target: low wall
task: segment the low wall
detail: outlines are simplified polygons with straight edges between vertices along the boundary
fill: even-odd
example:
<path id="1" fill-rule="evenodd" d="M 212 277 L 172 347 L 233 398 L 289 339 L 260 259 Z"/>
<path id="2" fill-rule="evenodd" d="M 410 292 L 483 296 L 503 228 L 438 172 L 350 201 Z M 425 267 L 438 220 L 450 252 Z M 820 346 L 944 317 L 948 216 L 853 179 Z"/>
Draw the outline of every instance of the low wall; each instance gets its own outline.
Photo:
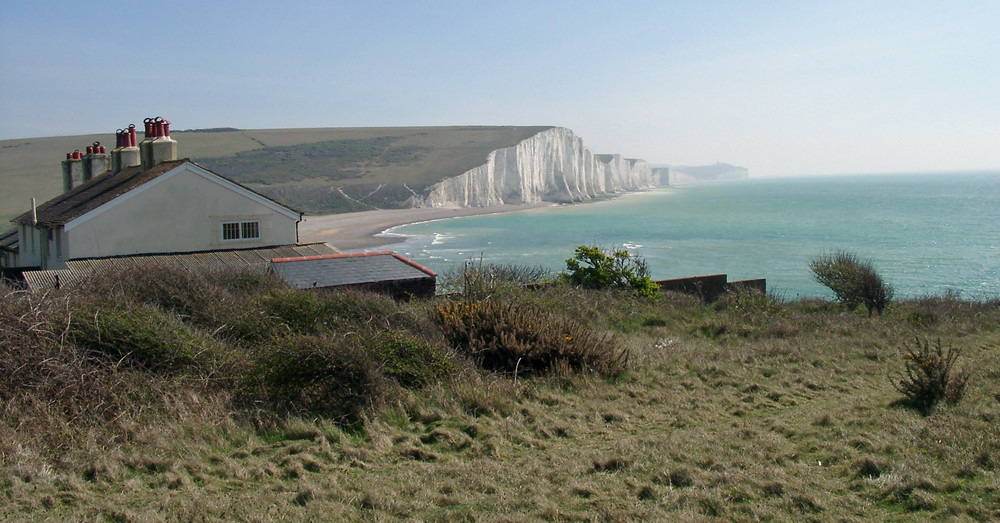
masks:
<path id="1" fill-rule="evenodd" d="M 766 279 L 751 279 L 728 282 L 726 274 L 710 275 L 655 281 L 661 291 L 672 291 L 695 295 L 707 302 L 713 302 L 726 292 L 741 290 L 754 290 L 766 293 Z"/>
<path id="2" fill-rule="evenodd" d="M 766 284 L 766 279 L 760 278 L 762 279 L 754 279 L 738 280 L 727 283 L 728 290 L 732 291 L 745 290 L 754 290 L 763 293 L 767 293 Z"/>
<path id="3" fill-rule="evenodd" d="M 720 295 L 726 292 L 727 278 L 727 274 L 719 274 L 715 275 L 711 275 L 674 279 L 656 281 L 656 283 L 662 291 L 672 291 L 695 295 L 701 297 L 704 301 L 711 302 L 717 300 Z"/>

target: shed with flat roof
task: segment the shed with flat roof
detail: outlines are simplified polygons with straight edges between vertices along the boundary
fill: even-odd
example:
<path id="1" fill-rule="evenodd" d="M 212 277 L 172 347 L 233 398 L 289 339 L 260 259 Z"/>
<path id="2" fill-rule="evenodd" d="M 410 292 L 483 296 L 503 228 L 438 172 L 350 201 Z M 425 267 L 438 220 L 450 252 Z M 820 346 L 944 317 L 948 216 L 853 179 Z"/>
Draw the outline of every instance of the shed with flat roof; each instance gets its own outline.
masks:
<path id="1" fill-rule="evenodd" d="M 274 271 L 292 286 L 299 289 L 355 288 L 386 293 L 398 299 L 433 296 L 436 288 L 436 273 L 392 251 L 370 252 L 277 258 L 270 260 Z"/>

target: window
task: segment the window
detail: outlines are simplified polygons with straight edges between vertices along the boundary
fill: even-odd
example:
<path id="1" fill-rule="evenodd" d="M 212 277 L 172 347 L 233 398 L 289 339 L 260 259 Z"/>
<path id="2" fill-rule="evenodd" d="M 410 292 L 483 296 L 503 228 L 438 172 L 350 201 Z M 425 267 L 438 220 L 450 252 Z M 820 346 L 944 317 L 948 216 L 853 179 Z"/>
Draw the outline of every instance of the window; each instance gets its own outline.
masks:
<path id="1" fill-rule="evenodd" d="M 258 221 L 245 221 L 241 222 L 222 222 L 222 238 L 224 241 L 245 240 L 260 239 L 260 230 Z"/>
<path id="2" fill-rule="evenodd" d="M 260 239 L 259 228 L 259 222 L 253 221 L 251 222 L 243 222 L 240 224 L 241 228 L 241 234 L 242 238 L 247 239 Z"/>

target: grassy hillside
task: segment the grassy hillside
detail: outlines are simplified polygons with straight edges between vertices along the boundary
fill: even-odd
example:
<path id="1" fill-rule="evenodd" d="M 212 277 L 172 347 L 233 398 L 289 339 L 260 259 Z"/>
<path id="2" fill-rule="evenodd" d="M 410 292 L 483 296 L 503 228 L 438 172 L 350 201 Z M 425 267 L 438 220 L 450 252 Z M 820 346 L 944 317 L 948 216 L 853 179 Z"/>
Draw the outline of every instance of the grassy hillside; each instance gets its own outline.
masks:
<path id="1" fill-rule="evenodd" d="M 385 207 L 397 207 L 413 193 L 404 186 L 417 190 L 481 164 L 490 151 L 512 145 L 546 128 L 542 127 L 473 127 L 343 128 L 252 130 L 224 130 L 173 132 L 172 137 L 178 141 L 178 156 L 191 158 L 224 175 L 242 182 L 297 209 L 316 214 Z M 42 203 L 62 191 L 61 162 L 67 153 L 100 140 L 106 147 L 115 144 L 114 134 L 107 134 L 0 141 L 0 183 L 5 188 L 0 193 L 0 219 L 4 222 L 28 209 L 32 196 Z"/>
<path id="2" fill-rule="evenodd" d="M 937 519 L 985 521 L 1000 519 L 1000 302 L 965 302 L 948 295 L 898 303 L 876 318 L 823 301 L 781 302 L 761 294 L 735 294 L 711 306 L 678 294 L 647 301 L 627 294 L 554 285 L 526 291 L 497 279 L 455 277 L 461 294 L 402 304 L 368 294 L 291 291 L 263 274 L 220 274 L 197 277 L 158 269 L 95 278 L 83 286 L 34 297 L 0 291 L 0 493 L 0 519 L 117 520 L 188 519 L 192 513 L 208 520 L 320 519 L 329 520 L 767 520 L 852 521 Z M 955 406 L 943 402 L 926 414 L 908 407 L 894 385 L 906 365 L 901 353 L 922 339 L 963 350 L 955 370 L 972 370 L 965 396 Z M 495 357 L 499 346 L 512 350 L 505 359 Z"/>

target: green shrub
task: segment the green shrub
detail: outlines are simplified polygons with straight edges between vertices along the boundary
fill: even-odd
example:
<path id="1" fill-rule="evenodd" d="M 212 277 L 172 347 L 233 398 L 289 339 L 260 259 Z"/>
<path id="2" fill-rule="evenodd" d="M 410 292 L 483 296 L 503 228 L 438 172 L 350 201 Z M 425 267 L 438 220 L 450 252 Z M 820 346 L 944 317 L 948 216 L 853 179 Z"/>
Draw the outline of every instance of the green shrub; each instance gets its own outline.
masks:
<path id="1" fill-rule="evenodd" d="M 634 256 L 625 249 L 606 251 L 596 246 L 581 245 L 576 248 L 574 257 L 566 260 L 567 270 L 561 277 L 566 281 L 589 288 L 601 289 L 611 287 L 629 289 L 649 298 L 655 298 L 659 292 L 659 287 L 652 281 L 646 261 L 638 256 Z"/>
<path id="2" fill-rule="evenodd" d="M 174 317 L 148 305 L 139 305 L 126 309 L 91 307 L 84 307 L 76 311 L 68 330 L 68 340 L 82 349 L 152 370 L 175 370 L 196 364 L 205 351 L 209 349 L 210 341 L 195 335 Z"/>
<path id="3" fill-rule="evenodd" d="M 410 328 L 416 331 L 421 322 L 413 315 L 402 310 L 395 301 L 385 295 L 348 290 L 325 292 L 308 291 L 289 289 L 279 289 L 262 299 L 262 307 L 266 314 L 285 326 L 283 330 L 299 333 L 316 334 L 335 332 L 346 330 L 356 332 L 360 329 L 365 332 L 372 332 L 394 328 Z"/>
<path id="4" fill-rule="evenodd" d="M 260 354 L 255 378 L 265 399 L 280 408 L 291 412 L 326 415 L 350 423 L 358 421 L 365 409 L 383 403 L 387 385 L 371 357 L 348 339 L 299 334 L 277 339 Z"/>
<path id="5" fill-rule="evenodd" d="M 96 274 L 73 283 L 67 290 L 79 296 L 88 296 L 124 306 L 131 304 L 142 304 L 174 313 L 190 325 L 211 331 L 216 338 L 246 341 L 257 341 L 270 337 L 276 325 L 271 325 L 256 302 L 258 297 L 286 286 L 275 275 L 261 271 L 247 270 L 216 270 L 194 272 L 177 268 L 154 265 L 145 265 Z"/>
<path id="6" fill-rule="evenodd" d="M 918 338 L 914 347 L 907 347 L 901 354 L 904 360 L 904 372 L 893 382 L 896 389 L 904 395 L 906 404 L 926 414 L 942 399 L 953 406 L 963 397 L 970 374 L 967 370 L 955 371 L 954 364 L 961 354 L 960 350 L 949 347 L 945 352 L 939 339 L 933 349 L 926 340 L 922 344 Z"/>
<path id="7" fill-rule="evenodd" d="M 618 347 L 617 342 L 608 335 L 599 335 L 575 322 L 558 318 L 540 309 L 511 302 L 506 303 L 489 300 L 480 302 L 450 302 L 436 308 L 436 318 L 448 340 L 460 350 L 465 352 L 481 367 L 489 370 L 527 375 L 555 373 L 565 369 L 577 372 L 594 372 L 607 376 L 613 376 L 625 371 L 629 352 Z"/>
<path id="8" fill-rule="evenodd" d="M 856 254 L 845 251 L 838 251 L 832 254 L 818 256 L 810 262 L 810 268 L 816 280 L 833 291 L 837 299 L 852 309 L 864 304 L 870 316 L 874 311 L 881 315 L 894 296 L 893 288 L 877 273 L 871 260 L 859 258 Z"/>
<path id="9" fill-rule="evenodd" d="M 416 339 L 401 332 L 396 331 L 382 335 L 377 341 L 373 351 L 380 371 L 387 376 L 392 378 L 405 387 L 418 388 L 438 381 L 457 369 L 444 350 L 438 347 Z"/>

